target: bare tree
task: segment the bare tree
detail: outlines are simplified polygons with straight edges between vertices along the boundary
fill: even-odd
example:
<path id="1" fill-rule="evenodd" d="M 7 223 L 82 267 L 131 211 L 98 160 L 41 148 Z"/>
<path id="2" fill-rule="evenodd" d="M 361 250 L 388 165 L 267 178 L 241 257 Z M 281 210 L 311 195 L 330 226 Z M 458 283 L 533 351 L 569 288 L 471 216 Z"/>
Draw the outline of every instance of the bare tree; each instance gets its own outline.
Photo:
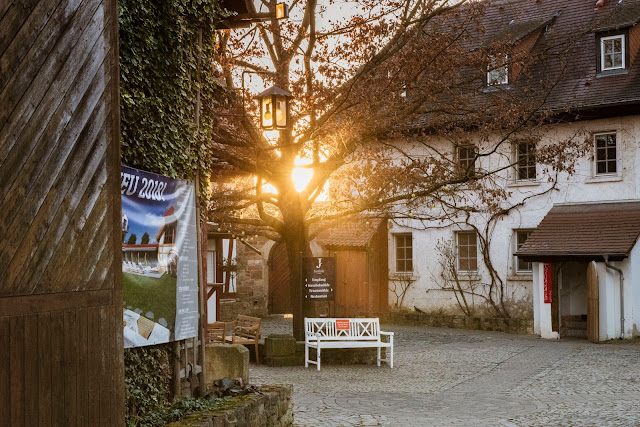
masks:
<path id="1" fill-rule="evenodd" d="M 363 212 L 432 223 L 454 220 L 460 211 L 472 213 L 499 210 L 507 195 L 506 190 L 486 184 L 512 164 L 482 169 L 473 167 L 475 160 L 493 156 L 515 138 L 536 138 L 534 131 L 549 120 L 545 108 L 548 93 L 553 90 L 555 79 L 535 83 L 537 90 L 528 90 L 536 79 L 529 66 L 554 56 L 560 59 L 567 46 L 555 46 L 536 56 L 527 51 L 513 51 L 510 40 L 487 40 L 482 22 L 485 6 L 482 2 L 423 0 L 376 0 L 331 2 L 321 6 L 314 0 L 292 2 L 290 21 L 270 20 L 244 32 L 222 34 L 218 54 L 219 74 L 230 90 L 211 143 L 218 182 L 213 184 L 209 218 L 253 235 L 259 234 L 286 244 L 290 269 L 295 337 L 302 339 L 301 257 L 309 252 L 309 242 L 322 228 Z M 268 136 L 259 129 L 254 108 L 239 104 L 253 95 L 240 92 L 249 76 L 241 71 L 251 71 L 295 96 L 290 127 Z M 575 157 L 570 157 L 583 141 L 569 139 L 540 150 L 537 158 L 555 170 L 569 170 Z M 485 86 L 487 71 L 505 65 L 505 61 L 518 69 L 522 84 L 507 91 Z M 471 142 L 480 141 L 473 161 L 461 167 L 453 152 L 443 149 L 443 142 L 459 148 Z M 350 8 L 346 17 L 328 20 L 338 3 Z M 308 180 L 296 188 L 292 175 L 297 171 L 307 171 Z M 258 9 L 274 13 L 275 0 L 257 1 Z M 487 58 L 506 58 L 496 65 Z M 555 78 L 563 77 L 560 64 Z"/>

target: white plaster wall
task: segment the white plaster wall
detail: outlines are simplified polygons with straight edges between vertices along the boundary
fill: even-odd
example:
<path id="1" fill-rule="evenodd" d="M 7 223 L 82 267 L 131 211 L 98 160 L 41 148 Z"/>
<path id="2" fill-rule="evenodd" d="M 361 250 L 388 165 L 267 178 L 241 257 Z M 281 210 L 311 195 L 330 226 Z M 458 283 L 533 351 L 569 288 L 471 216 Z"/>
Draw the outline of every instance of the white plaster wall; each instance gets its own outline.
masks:
<path id="1" fill-rule="evenodd" d="M 544 303 L 544 286 L 543 282 L 544 278 L 544 263 L 534 263 L 537 301 L 539 302 L 537 312 L 534 310 L 534 331 L 543 338 L 550 339 L 559 339 L 559 333 L 552 330 L 551 303 Z M 535 330 L 535 324 L 538 324 L 538 331 Z M 537 318 L 535 317 L 537 313 Z"/>
<path id="2" fill-rule="evenodd" d="M 640 243 L 637 242 L 629 257 L 628 268 L 625 272 L 625 334 L 627 338 L 640 335 Z"/>
<path id="3" fill-rule="evenodd" d="M 606 268 L 603 262 L 597 262 L 597 267 L 599 283 L 599 309 L 600 323 L 599 327 L 600 337 L 600 342 L 618 337 L 620 329 L 619 324 L 620 315 L 619 306 L 619 282 L 617 272 Z"/>
<path id="4" fill-rule="evenodd" d="M 541 336 L 541 302 L 544 301 L 543 290 L 543 282 L 541 281 L 543 277 L 543 268 L 542 270 L 543 263 L 534 262 L 532 266 L 533 270 L 533 282 L 532 287 L 533 297 L 534 329 L 534 333 Z"/>
<path id="5" fill-rule="evenodd" d="M 560 174 L 558 190 L 527 201 L 524 207 L 512 212 L 497 224 L 493 236 L 491 255 L 494 265 L 507 285 L 507 293 L 519 299 L 535 299 L 533 294 L 535 273 L 531 275 L 516 275 L 514 269 L 514 249 L 513 229 L 536 228 L 554 204 L 577 203 L 591 203 L 603 201 L 640 200 L 640 115 L 628 117 L 587 121 L 558 125 L 547 128 L 541 144 L 550 144 L 578 133 L 590 138 L 591 133 L 616 131 L 620 148 L 619 159 L 620 168 L 618 176 L 594 179 L 592 165 L 592 152 L 576 161 L 574 175 Z M 421 230 L 422 224 L 408 222 L 406 227 L 395 225 L 389 229 L 389 262 L 390 280 L 393 280 L 395 269 L 395 249 L 393 233 L 413 232 L 414 271 L 411 278 L 415 280 L 407 293 L 403 305 L 410 309 L 417 307 L 424 310 L 457 307 L 454 295 L 439 290 L 438 252 L 435 247 L 439 239 L 453 240 L 456 227 L 436 228 Z M 516 201 L 550 187 L 547 176 L 539 165 L 537 182 L 524 184 L 514 183 L 512 173 L 505 173 L 501 182 L 511 193 L 511 201 Z M 481 167 L 491 168 L 509 161 L 511 157 L 511 146 L 505 146 L 503 151 L 489 159 L 483 158 Z M 629 295 L 629 300 L 640 302 L 640 292 L 637 285 Z M 453 144 L 441 140 L 440 149 L 453 153 Z M 488 282 L 488 276 L 481 268 L 476 278 Z M 540 333 L 542 326 L 536 319 L 535 325 L 536 333 Z M 389 300 L 393 306 L 395 295 L 390 291 Z M 635 274 L 635 280 L 640 280 L 640 274 Z M 536 295 L 543 291 L 536 288 Z M 482 224 L 483 219 L 479 219 L 477 224 Z M 437 227 L 443 224 L 431 224 Z M 543 313 L 538 313 L 541 320 Z M 640 256 L 636 253 L 636 261 Z"/>
<path id="6" fill-rule="evenodd" d="M 640 246 L 637 242 L 628 258 L 620 262 L 609 262 L 623 271 L 624 281 L 623 298 L 624 310 L 624 338 L 632 338 L 634 335 L 634 324 L 636 336 L 639 327 L 638 316 L 640 313 Z M 613 335 L 608 337 L 608 339 L 620 338 L 621 334 L 620 309 L 620 295 L 619 291 L 620 285 L 620 277 L 618 272 L 608 269 L 611 282 L 611 288 L 613 292 L 611 305 L 616 306 L 614 310 L 616 314 L 612 322 L 616 322 Z"/>

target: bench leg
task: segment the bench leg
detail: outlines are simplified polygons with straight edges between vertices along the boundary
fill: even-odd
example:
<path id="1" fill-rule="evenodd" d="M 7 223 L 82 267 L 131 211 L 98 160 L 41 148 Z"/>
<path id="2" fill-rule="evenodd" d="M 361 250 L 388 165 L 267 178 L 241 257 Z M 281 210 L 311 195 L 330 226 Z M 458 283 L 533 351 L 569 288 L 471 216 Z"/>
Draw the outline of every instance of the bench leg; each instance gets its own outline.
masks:
<path id="1" fill-rule="evenodd" d="M 381 365 L 381 347 L 378 347 L 377 350 L 377 366 L 380 367 Z"/>
<path id="2" fill-rule="evenodd" d="M 308 345 L 305 344 L 305 368 L 308 368 L 309 356 L 309 349 Z"/>
<path id="3" fill-rule="evenodd" d="M 321 355 L 321 350 L 320 346 L 318 346 L 317 351 L 317 371 L 320 371 Z"/>
<path id="4" fill-rule="evenodd" d="M 256 341 L 255 346 L 255 350 L 256 362 L 259 366 L 260 365 L 260 361 L 258 348 L 258 344 Z"/>
<path id="5" fill-rule="evenodd" d="M 389 362 L 390 368 L 393 368 L 393 345 L 391 345 L 389 348 L 390 353 L 389 358 Z M 392 343 L 392 341 L 390 342 Z"/>

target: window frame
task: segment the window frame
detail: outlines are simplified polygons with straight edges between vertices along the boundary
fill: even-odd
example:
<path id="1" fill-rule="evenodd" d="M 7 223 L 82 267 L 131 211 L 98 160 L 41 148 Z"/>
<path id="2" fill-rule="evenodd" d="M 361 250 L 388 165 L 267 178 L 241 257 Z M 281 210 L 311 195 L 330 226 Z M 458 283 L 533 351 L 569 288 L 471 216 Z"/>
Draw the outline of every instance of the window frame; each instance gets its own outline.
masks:
<path id="1" fill-rule="evenodd" d="M 614 177 L 621 176 L 621 160 L 620 145 L 618 141 L 618 131 L 605 131 L 603 132 L 599 132 L 593 133 L 592 152 L 592 176 L 596 178 L 599 177 Z M 597 145 L 599 136 L 605 136 L 607 135 L 613 135 L 615 140 L 615 163 L 615 171 L 613 172 L 608 171 L 609 168 L 608 163 L 613 160 L 609 158 L 607 153 L 605 160 L 599 160 L 598 156 L 599 150 Z M 598 172 L 598 163 L 604 163 L 607 170 L 606 172 Z M 605 152 L 609 151 L 605 147 Z"/>
<path id="2" fill-rule="evenodd" d="M 394 253 L 394 272 L 397 274 L 409 275 L 413 274 L 414 270 L 413 243 L 413 233 L 409 232 L 403 232 L 401 233 L 393 233 Z M 404 239 L 403 243 L 406 244 L 403 246 L 399 246 L 399 240 L 400 238 Z M 407 258 L 407 248 L 411 249 L 411 254 L 410 258 Z M 398 269 L 399 262 L 402 262 L 404 267 L 402 270 Z M 399 257 L 399 249 L 403 249 L 403 257 Z M 406 246 L 407 240 L 407 236 L 410 246 Z M 407 261 L 409 264 L 410 269 L 407 269 Z"/>
<path id="3" fill-rule="evenodd" d="M 517 252 L 530 236 L 535 229 L 525 228 L 521 229 L 513 229 L 514 237 L 514 245 Z M 514 271 L 518 274 L 533 274 L 533 269 L 532 262 L 521 261 L 530 265 L 530 269 L 520 269 L 520 260 L 518 256 L 514 256 Z M 527 239 L 520 245 L 519 237 L 519 233 L 527 233 Z"/>
<path id="4" fill-rule="evenodd" d="M 476 173 L 477 169 L 478 151 L 477 146 L 472 144 L 465 145 L 460 145 L 456 146 L 456 159 L 458 167 L 463 171 L 464 171 L 466 176 L 472 176 Z M 463 158 L 461 154 L 464 149 L 468 155 L 469 151 L 473 153 L 473 157 L 465 157 Z"/>
<path id="5" fill-rule="evenodd" d="M 466 231 L 455 231 L 455 243 L 456 267 L 456 271 L 463 274 L 478 274 L 478 235 L 476 231 Z M 464 246 L 468 248 L 475 247 L 475 269 L 461 269 L 461 261 L 464 257 L 461 257 L 461 247 Z M 462 245 L 460 241 L 460 237 L 464 235 L 468 236 L 472 234 L 475 238 L 475 246 L 468 244 Z M 473 257 L 468 256 L 463 259 L 469 260 L 474 259 Z"/>
<path id="6" fill-rule="evenodd" d="M 503 57 L 503 65 L 498 66 L 498 55 L 488 55 L 488 61 L 486 75 L 486 80 L 485 82 L 488 87 L 506 85 L 510 84 L 510 69 L 508 61 L 509 61 L 509 54 L 499 55 Z M 505 77 L 501 80 L 497 80 L 492 79 L 492 74 L 496 74 L 497 72 L 498 76 L 502 75 Z M 505 72 L 501 72 L 502 69 Z"/>
<path id="7" fill-rule="evenodd" d="M 623 70 L 627 69 L 627 57 L 626 59 L 627 49 L 626 34 L 622 33 L 617 34 L 605 36 L 600 36 L 599 41 L 599 68 L 601 72 L 607 72 Z M 605 42 L 617 39 L 621 39 L 621 66 L 605 67 L 605 51 L 604 47 Z"/>
<path id="8" fill-rule="evenodd" d="M 537 180 L 537 161 L 535 157 L 536 143 L 534 142 L 514 142 L 513 147 L 514 154 L 514 158 L 515 182 L 531 182 Z M 528 171 L 533 170 L 533 177 L 528 177 L 529 173 L 527 171 L 527 178 L 520 178 L 521 167 L 520 150 L 520 146 L 524 144 L 528 146 L 534 146 L 531 151 L 528 147 L 525 159 L 533 159 L 533 165 L 530 165 L 527 161 L 527 163 L 524 167 Z"/>

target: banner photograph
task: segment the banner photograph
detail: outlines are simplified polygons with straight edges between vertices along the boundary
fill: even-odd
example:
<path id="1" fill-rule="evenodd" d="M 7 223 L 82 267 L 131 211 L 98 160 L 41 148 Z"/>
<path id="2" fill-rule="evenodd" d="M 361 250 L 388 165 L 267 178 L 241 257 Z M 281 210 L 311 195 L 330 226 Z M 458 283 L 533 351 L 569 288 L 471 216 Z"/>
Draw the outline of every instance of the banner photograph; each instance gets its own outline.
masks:
<path id="1" fill-rule="evenodd" d="M 198 290 L 197 237 L 195 198 L 195 189 L 193 183 L 122 166 L 121 172 L 122 220 L 122 263 L 123 279 L 124 335 L 125 348 L 137 347 L 168 342 L 197 336 L 198 318 Z"/>

